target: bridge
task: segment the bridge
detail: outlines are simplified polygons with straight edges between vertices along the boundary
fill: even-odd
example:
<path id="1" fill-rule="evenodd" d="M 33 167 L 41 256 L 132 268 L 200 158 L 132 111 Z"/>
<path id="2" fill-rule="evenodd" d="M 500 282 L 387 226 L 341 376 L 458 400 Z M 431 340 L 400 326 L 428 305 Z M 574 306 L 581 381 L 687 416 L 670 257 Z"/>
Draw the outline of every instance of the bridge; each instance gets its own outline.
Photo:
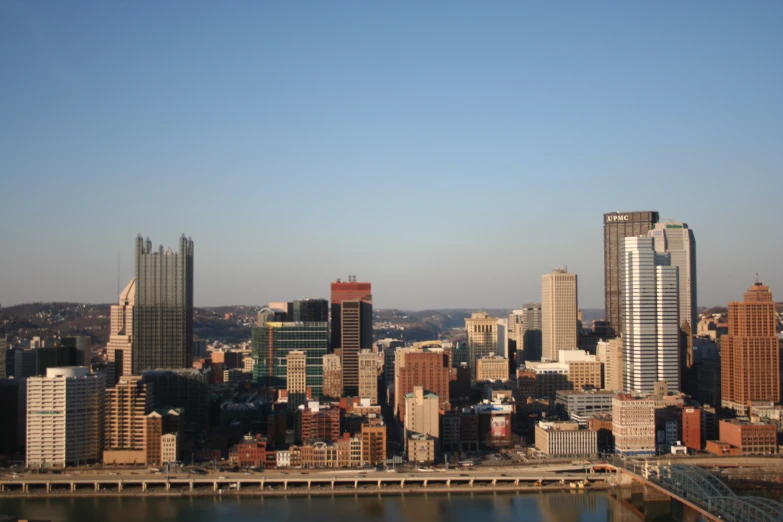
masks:
<path id="1" fill-rule="evenodd" d="M 683 464 L 671 464 L 630 461 L 617 461 L 615 465 L 629 473 L 637 480 L 654 487 L 709 516 L 713 520 L 720 520 L 730 522 L 783 522 L 783 503 L 762 497 L 748 496 L 739 496 L 720 479 L 702 467 Z"/>
<path id="2" fill-rule="evenodd" d="M 357 472 L 281 473 L 266 473 L 251 475 L 226 473 L 226 476 L 211 477 L 103 475 L 99 476 L 45 476 L 30 474 L 13 478 L 0 478 L 0 499 L 3 495 L 48 494 L 135 494 L 139 493 L 200 495 L 207 494 L 348 494 L 367 492 L 459 491 L 502 490 L 516 490 L 533 487 L 584 487 L 593 484 L 607 484 L 615 478 L 615 472 L 595 472 L 591 466 L 548 466 L 543 469 L 504 470 L 505 472 L 486 473 L 482 471 L 435 473 L 395 473 L 377 472 L 365 473 Z"/>

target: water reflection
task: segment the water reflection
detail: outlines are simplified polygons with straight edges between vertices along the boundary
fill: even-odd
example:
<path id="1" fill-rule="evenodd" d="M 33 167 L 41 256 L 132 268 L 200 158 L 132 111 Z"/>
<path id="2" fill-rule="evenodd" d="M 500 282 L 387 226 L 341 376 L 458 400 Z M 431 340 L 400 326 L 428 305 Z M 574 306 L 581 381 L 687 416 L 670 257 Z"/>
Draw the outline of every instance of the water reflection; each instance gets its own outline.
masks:
<path id="1" fill-rule="evenodd" d="M 638 522 L 646 506 L 634 506 L 631 497 L 616 490 L 610 493 L 590 492 L 460 495 L 418 495 L 378 497 L 358 497 L 224 498 L 217 497 L 197 498 L 134 497 L 114 498 L 67 498 L 3 499 L 0 512 L 15 515 L 21 518 L 52 520 L 56 522 L 81 522 L 85 520 L 111 520 L 115 522 L 163 521 L 180 522 L 293 522 L 366 520 L 376 522 L 507 522 L 523 520 L 527 522 Z M 674 520 L 669 511 L 661 511 L 666 506 L 655 506 L 656 521 Z"/>

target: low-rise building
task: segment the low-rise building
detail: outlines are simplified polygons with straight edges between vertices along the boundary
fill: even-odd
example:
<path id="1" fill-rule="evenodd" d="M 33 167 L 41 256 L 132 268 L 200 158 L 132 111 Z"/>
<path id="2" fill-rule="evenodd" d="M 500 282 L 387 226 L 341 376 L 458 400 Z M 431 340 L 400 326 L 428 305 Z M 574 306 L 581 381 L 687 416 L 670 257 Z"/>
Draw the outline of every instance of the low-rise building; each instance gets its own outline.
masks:
<path id="1" fill-rule="evenodd" d="M 739 449 L 741 455 L 761 455 L 776 454 L 778 450 L 777 445 L 777 428 L 775 424 L 769 423 L 754 423 L 737 419 L 730 419 L 728 420 L 721 420 L 719 425 L 720 435 L 720 441 L 728 444 Z"/>
<path id="2" fill-rule="evenodd" d="M 161 436 L 161 455 L 163 464 L 170 463 L 178 462 L 178 436 L 174 433 L 168 433 Z"/>
<path id="3" fill-rule="evenodd" d="M 374 419 L 374 420 L 362 425 L 360 434 L 361 440 L 361 461 L 362 465 L 376 465 L 386 463 L 387 439 L 387 430 L 381 419 Z"/>
<path id="4" fill-rule="evenodd" d="M 441 446 L 443 452 L 473 452 L 478 451 L 479 447 L 478 417 L 475 412 L 467 411 L 460 412 L 449 412 L 441 417 Z"/>
<path id="5" fill-rule="evenodd" d="M 601 453 L 614 452 L 614 438 L 612 430 L 612 421 L 611 414 L 601 413 L 593 415 L 588 422 L 588 428 L 596 432 L 597 436 L 598 451 Z"/>
<path id="6" fill-rule="evenodd" d="M 740 448 L 731 445 L 731 444 L 717 440 L 706 440 L 705 450 L 709 453 L 720 456 L 739 456 L 742 454 Z"/>
<path id="7" fill-rule="evenodd" d="M 258 436 L 246 435 L 243 440 L 232 447 L 229 451 L 229 461 L 241 467 L 248 467 L 259 468 L 263 467 L 266 459 L 266 440 Z"/>
<path id="8" fill-rule="evenodd" d="M 611 413 L 612 409 L 612 399 L 616 396 L 616 392 L 600 390 L 562 390 L 556 392 L 556 404 L 564 409 L 571 419 L 580 423 L 586 425 L 590 417 L 597 413 Z"/>
<path id="9" fill-rule="evenodd" d="M 289 468 L 291 465 L 291 456 L 289 450 L 277 450 L 277 460 L 276 462 L 277 468 Z"/>
<path id="10" fill-rule="evenodd" d="M 547 422 L 541 421 L 535 427 L 535 448 L 547 455 L 569 457 L 592 457 L 598 453 L 597 440 L 597 432 L 581 426 L 578 423 L 571 421 Z"/>
<path id="11" fill-rule="evenodd" d="M 431 464 L 435 462 L 436 442 L 434 438 L 426 434 L 412 434 L 408 437 L 407 446 L 407 454 L 409 462 L 420 464 Z"/>
<path id="12" fill-rule="evenodd" d="M 509 360 L 499 355 L 487 355 L 476 360 L 476 381 L 502 381 L 509 380 Z"/>

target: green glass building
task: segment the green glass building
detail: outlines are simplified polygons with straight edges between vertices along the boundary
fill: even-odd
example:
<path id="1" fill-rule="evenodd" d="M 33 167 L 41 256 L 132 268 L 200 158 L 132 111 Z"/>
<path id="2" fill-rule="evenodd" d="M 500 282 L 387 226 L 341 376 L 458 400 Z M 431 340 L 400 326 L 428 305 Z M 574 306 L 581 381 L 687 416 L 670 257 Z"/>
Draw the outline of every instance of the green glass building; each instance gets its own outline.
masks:
<path id="1" fill-rule="evenodd" d="M 286 389 L 287 354 L 292 351 L 303 351 L 306 355 L 306 384 L 312 391 L 313 398 L 319 398 L 323 392 L 323 357 L 327 354 L 328 336 L 328 322 L 267 322 L 263 326 L 252 328 L 252 351 L 255 362 L 254 371 L 254 385 L 282 389 Z"/>

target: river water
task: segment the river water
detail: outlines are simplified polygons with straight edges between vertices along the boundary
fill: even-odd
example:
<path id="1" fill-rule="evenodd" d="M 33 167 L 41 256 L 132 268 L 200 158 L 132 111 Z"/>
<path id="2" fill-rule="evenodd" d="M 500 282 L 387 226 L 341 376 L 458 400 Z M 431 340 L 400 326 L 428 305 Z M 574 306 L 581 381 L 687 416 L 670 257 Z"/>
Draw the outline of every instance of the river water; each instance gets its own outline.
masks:
<path id="1" fill-rule="evenodd" d="M 660 522 L 677 520 L 696 521 L 700 518 L 695 512 L 683 513 L 681 505 L 670 502 L 645 503 L 637 496 L 624 493 L 625 501 L 618 500 L 614 491 L 610 493 L 603 492 L 431 495 L 418 495 L 371 497 L 300 497 L 278 498 L 242 497 L 121 497 L 0 499 L 0 514 L 11 514 L 23 519 L 44 520 L 59 522 L 109 521 L 114 522 L 330 522 L 348 522 L 356 520 L 379 522 L 488 522 L 524 521 L 529 522 L 581 522 L 654 520 Z"/>

